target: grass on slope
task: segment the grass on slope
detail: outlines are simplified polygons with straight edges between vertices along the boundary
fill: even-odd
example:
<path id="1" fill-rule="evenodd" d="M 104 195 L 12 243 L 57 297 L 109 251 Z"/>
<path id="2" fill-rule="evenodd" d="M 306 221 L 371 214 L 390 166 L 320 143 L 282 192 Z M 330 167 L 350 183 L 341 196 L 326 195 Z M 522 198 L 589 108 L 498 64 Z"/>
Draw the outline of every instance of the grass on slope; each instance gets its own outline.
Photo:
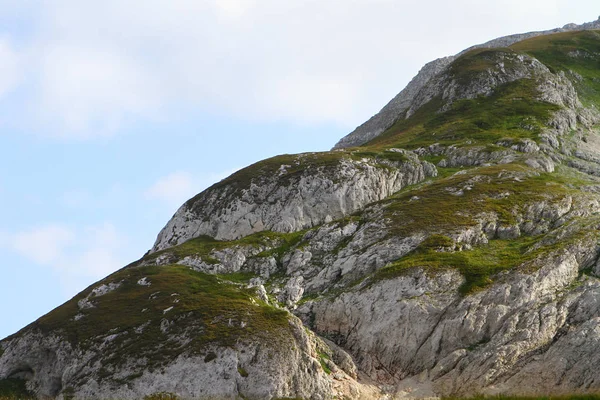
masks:
<path id="1" fill-rule="evenodd" d="M 208 264 L 216 264 L 220 262 L 215 259 L 213 253 L 228 248 L 251 246 L 261 251 L 255 257 L 266 257 L 273 256 L 279 262 L 281 257 L 293 247 L 301 243 L 306 231 L 301 231 L 289 233 L 283 233 L 268 231 L 263 231 L 246 236 L 237 240 L 227 241 L 216 240 L 208 236 L 200 236 L 189 240 L 179 245 L 147 255 L 132 265 L 138 265 L 143 261 L 152 261 L 161 256 L 166 255 L 171 255 L 175 258 L 168 262 L 176 262 L 188 256 L 192 256 L 199 257 Z M 226 280 L 239 282 L 232 273 L 222 276 Z M 246 274 L 243 281 L 247 282 L 253 276 Z"/>
<path id="2" fill-rule="evenodd" d="M 411 149 L 427 146 L 434 143 L 448 144 L 493 145 L 502 139 L 512 139 L 525 138 L 536 139 L 544 125 L 549 119 L 552 113 L 559 108 L 555 105 L 537 100 L 538 92 L 536 82 L 530 79 L 521 79 L 498 87 L 492 95 L 486 97 L 482 96 L 472 99 L 455 101 L 447 112 L 438 112 L 443 104 L 441 98 L 435 98 L 423 106 L 407 119 L 402 118 L 381 135 L 365 145 L 365 147 L 377 149 L 395 147 Z"/>
<path id="3" fill-rule="evenodd" d="M 349 156 L 344 152 L 323 152 L 296 154 L 292 155 L 288 154 L 277 156 L 263 160 L 242 169 L 212 186 L 206 190 L 218 189 L 227 186 L 235 190 L 246 189 L 250 186 L 251 180 L 260 176 L 269 177 L 277 175 L 281 172 L 285 180 L 290 180 L 308 170 L 315 170 L 321 168 L 329 168 L 338 164 L 342 158 Z M 191 204 L 197 200 L 198 196 L 187 201 Z M 281 170 L 281 166 L 286 166 L 285 171 Z"/>
<path id="4" fill-rule="evenodd" d="M 578 31 L 574 32 L 567 32 L 541 36 L 528 39 L 510 46 L 513 50 L 530 54 L 550 68 L 553 72 L 564 71 L 568 73 L 572 70 L 582 78 L 579 82 L 575 76 L 567 74 L 568 78 L 574 82 L 580 98 L 586 106 L 594 105 L 598 108 L 600 104 L 600 31 Z"/>
<path id="5" fill-rule="evenodd" d="M 454 244 L 450 238 L 438 234 L 430 236 L 414 251 L 376 272 L 369 281 L 369 286 L 378 281 L 390 279 L 404 275 L 415 269 L 422 269 L 429 273 L 450 269 L 457 269 L 463 276 L 465 280 L 459 290 L 461 294 L 465 295 L 478 291 L 493 283 L 498 273 L 519 268 L 525 272 L 536 270 L 540 264 L 536 260 L 552 254 L 577 241 L 588 239 L 600 240 L 598 232 L 594 230 L 598 222 L 598 217 L 588 223 L 582 223 L 580 228 L 557 240 L 555 239 L 545 243 L 546 235 L 526 236 L 508 240 L 494 239 L 483 245 L 478 246 L 468 250 L 453 251 Z"/>
<path id="6" fill-rule="evenodd" d="M 466 279 L 460 290 L 465 295 L 486 286 L 492 282 L 492 277 L 499 272 L 512 269 L 534 259 L 543 253 L 556 249 L 555 245 L 548 245 L 533 249 L 533 245 L 544 237 L 523 236 L 509 240 L 492 240 L 487 244 L 468 250 L 458 251 L 451 238 L 444 235 L 478 224 L 477 216 L 485 213 L 497 215 L 499 224 L 506 226 L 517 223 L 516 217 L 523 212 L 525 207 L 536 202 L 551 204 L 562 201 L 568 196 L 575 196 L 579 193 L 576 187 L 591 183 L 583 175 L 563 166 L 554 173 L 539 173 L 519 164 L 510 164 L 474 168 L 463 173 L 439 179 L 415 189 L 404 191 L 382 202 L 385 206 L 384 216 L 391 226 L 391 235 L 406 236 L 421 232 L 429 237 L 416 250 L 375 273 L 370 282 L 394 278 L 416 268 L 422 268 L 429 272 L 452 268 L 457 268 Z M 565 236 L 560 245 L 567 245 L 571 239 L 578 239 L 583 227 L 570 238 Z"/>
<path id="7" fill-rule="evenodd" d="M 536 201 L 550 200 L 557 201 L 574 192 L 562 178 L 560 174 L 539 173 L 526 166 L 518 164 L 505 164 L 474 168 L 430 183 L 409 191 L 403 191 L 381 203 L 385 205 L 385 217 L 393 221 L 392 233 L 399 235 L 405 235 L 422 230 L 429 232 L 445 231 L 475 225 L 477 215 L 483 213 L 496 213 L 502 223 L 513 224 L 516 210 L 520 207 Z"/>
<path id="8" fill-rule="evenodd" d="M 379 271 L 373 276 L 373 281 L 390 279 L 406 273 L 415 268 L 422 268 L 428 271 L 437 271 L 450 268 L 457 268 L 465 278 L 465 282 L 460 289 L 461 294 L 469 294 L 492 283 L 492 276 L 499 272 L 512 269 L 534 256 L 526 253 L 530 245 L 537 240 L 528 236 L 514 240 L 491 240 L 487 245 L 483 245 L 470 250 L 441 252 L 432 247 L 431 241 L 427 240 L 413 252 Z M 439 236 L 433 236 L 435 241 L 439 240 Z"/>
<path id="9" fill-rule="evenodd" d="M 109 364 L 118 364 L 130 357 L 138 359 L 146 358 L 150 367 L 160 365 L 162 360 L 172 358 L 183 352 L 202 354 L 207 345 L 231 346 L 241 339 L 276 341 L 282 331 L 288 327 L 288 313 L 270 306 L 255 298 L 255 291 L 223 280 L 216 276 L 200 273 L 179 265 L 125 268 L 94 285 L 95 288 L 103 283 L 122 283 L 119 288 L 102 296 L 89 298 L 95 307 L 80 309 L 78 302 L 90 294 L 92 286 L 73 299 L 36 321 L 33 325 L 43 332 L 63 332 L 67 340 L 84 348 L 102 343 L 109 344 L 114 351 L 104 355 Z M 178 334 L 191 338 L 190 343 L 181 343 L 177 338 Z M 138 281 L 143 278 L 150 282 L 149 286 L 139 285 Z"/>
<path id="10" fill-rule="evenodd" d="M 407 119 L 401 118 L 385 132 L 364 146 L 378 148 L 394 147 L 417 148 L 434 143 L 447 144 L 457 144 L 467 140 L 479 144 L 493 144 L 504 138 L 530 138 L 535 140 L 552 113 L 559 108 L 555 105 L 537 100 L 539 96 L 536 82 L 530 79 L 522 79 L 497 87 L 492 95 L 473 99 L 456 101 L 447 112 L 438 112 L 444 104 L 441 98 L 435 98 L 423 106 Z M 600 107 L 600 31 L 581 31 L 546 35 L 528 39 L 512 45 L 507 49 L 477 49 L 466 53 L 453 62 L 450 71 L 460 84 L 467 85 L 475 75 L 494 67 L 497 58 L 496 54 L 509 52 L 526 53 L 538 59 L 554 73 L 564 71 L 573 83 L 583 104 L 587 106 Z"/>

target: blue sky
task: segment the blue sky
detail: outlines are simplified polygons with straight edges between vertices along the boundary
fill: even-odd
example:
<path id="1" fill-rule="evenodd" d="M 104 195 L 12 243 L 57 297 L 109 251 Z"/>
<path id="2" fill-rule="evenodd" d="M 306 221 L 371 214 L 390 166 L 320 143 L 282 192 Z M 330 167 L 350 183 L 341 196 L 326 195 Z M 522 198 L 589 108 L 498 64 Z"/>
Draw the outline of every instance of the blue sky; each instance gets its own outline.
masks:
<path id="1" fill-rule="evenodd" d="M 65 0 L 0 2 L 0 294 L 0 338 L 12 334 L 97 280 L 136 259 L 152 246 L 158 232 L 183 201 L 239 168 L 276 154 L 325 150 L 381 108 L 411 79 L 425 62 L 502 35 L 595 20 L 600 12 L 594 1 L 516 0 L 487 2 L 478 1 L 306 0 L 172 0 L 88 1 Z"/>

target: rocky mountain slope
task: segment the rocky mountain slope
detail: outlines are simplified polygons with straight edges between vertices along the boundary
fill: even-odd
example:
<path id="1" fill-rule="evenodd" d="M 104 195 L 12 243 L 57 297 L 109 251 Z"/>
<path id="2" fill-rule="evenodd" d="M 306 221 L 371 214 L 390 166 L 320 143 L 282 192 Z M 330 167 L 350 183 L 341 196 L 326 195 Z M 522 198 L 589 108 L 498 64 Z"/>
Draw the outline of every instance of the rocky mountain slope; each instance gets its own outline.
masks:
<path id="1" fill-rule="evenodd" d="M 501 39 L 491 48 L 473 48 L 438 65 L 426 66 L 428 78 L 404 90 L 402 104 L 376 134 L 361 136 L 369 142 L 328 152 L 278 156 L 249 166 L 187 201 L 160 232 L 155 244 L 145 256 L 85 290 L 76 297 L 0 343 L 0 380 L 22 380 L 38 397 L 134 399 L 166 391 L 182 398 L 264 399 L 281 398 L 325 399 L 344 398 L 364 399 L 486 394 L 554 394 L 598 392 L 600 384 L 596 366 L 600 358 L 600 111 L 600 33 L 595 22 L 579 30 Z"/>
<path id="2" fill-rule="evenodd" d="M 426 64 L 401 92 L 396 96 L 379 112 L 342 139 L 335 145 L 333 149 L 347 148 L 364 144 L 378 136 L 400 119 L 407 118 L 411 115 L 410 109 L 414 108 L 413 101 L 423 87 L 445 70 L 452 62 L 462 55 L 472 50 L 484 48 L 499 48 L 506 47 L 523 40 L 538 36 L 562 32 L 585 30 L 595 30 L 600 29 L 600 17 L 599 20 L 579 25 L 575 24 L 568 24 L 563 27 L 550 30 L 517 34 L 499 38 L 469 48 L 456 55 L 437 59 Z"/>

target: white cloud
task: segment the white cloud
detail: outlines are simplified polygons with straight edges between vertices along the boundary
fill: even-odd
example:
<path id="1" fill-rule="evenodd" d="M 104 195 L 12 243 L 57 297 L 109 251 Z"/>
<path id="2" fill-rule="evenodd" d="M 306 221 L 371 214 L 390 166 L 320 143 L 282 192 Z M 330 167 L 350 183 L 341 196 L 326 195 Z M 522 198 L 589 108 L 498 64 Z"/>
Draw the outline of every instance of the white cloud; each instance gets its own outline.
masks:
<path id="1" fill-rule="evenodd" d="M 157 180 L 145 193 L 147 197 L 165 202 L 172 206 L 180 205 L 186 200 L 194 194 L 194 187 L 192 178 L 190 174 L 186 172 L 175 172 Z"/>
<path id="2" fill-rule="evenodd" d="M 0 98 L 1 98 L 17 85 L 20 79 L 19 64 L 19 57 L 9 41 L 7 37 L 0 37 Z"/>
<path id="3" fill-rule="evenodd" d="M 151 78 L 145 75 L 144 66 L 139 63 L 129 59 L 127 55 L 118 54 L 118 48 L 104 49 L 65 45 L 55 45 L 45 47 L 42 62 L 41 96 L 40 111 L 45 119 L 58 114 L 69 129 L 59 133 L 63 136 L 69 136 L 75 133 L 83 136 L 92 134 L 111 135 L 119 125 L 121 119 L 128 115 L 142 115 L 151 113 L 157 105 L 159 96 Z"/>
<path id="4" fill-rule="evenodd" d="M 51 265 L 61 259 L 67 247 L 71 245 L 74 241 L 75 237 L 74 233 L 69 228 L 59 225 L 45 225 L 47 226 L 37 227 L 27 231 L 16 233 L 12 239 L 12 247 L 22 255 L 39 264 L 46 265 Z"/>
<path id="5" fill-rule="evenodd" d="M 235 20 L 243 17 L 246 12 L 254 6 L 256 2 L 253 0 L 220 0 L 212 4 L 216 7 L 216 8 L 224 17 Z"/>
<path id="6" fill-rule="evenodd" d="M 16 54 L 6 40 L 0 42 L 0 59 L 4 53 L 10 74 L 0 74 L 0 89 L 14 85 L 15 60 L 27 56 L 27 86 L 31 88 L 26 104 L 33 104 L 41 133 L 70 137 L 106 136 L 118 132 L 123 120 L 169 117 L 169 110 L 195 109 L 249 119 L 290 121 L 303 123 L 334 122 L 351 128 L 364 121 L 400 90 L 424 63 L 434 58 L 454 53 L 472 44 L 515 32 L 552 28 L 568 22 L 582 22 L 597 18 L 597 3 L 587 0 L 533 0 L 526 2 L 511 0 L 489 2 L 458 0 L 454 2 L 398 0 L 330 0 L 325 2 L 314 0 L 204 0 L 146 0 L 87 2 L 72 0 L 51 0 L 18 12 L 30 14 L 30 22 L 35 28 L 24 41 L 26 49 Z"/>
<path id="7" fill-rule="evenodd" d="M 174 172 L 166 176 L 160 178 L 145 191 L 146 198 L 157 200 L 172 208 L 181 206 L 188 199 L 215 183 L 230 175 L 238 169 L 234 169 L 215 173 L 208 173 L 193 175 L 189 172 L 181 171 Z"/>
<path id="8" fill-rule="evenodd" d="M 98 226 L 87 227 L 84 231 L 84 239 L 82 239 L 80 250 L 75 256 L 78 266 L 86 276 L 97 279 L 105 276 L 123 266 L 126 262 L 120 255 L 121 250 L 125 247 L 127 243 L 125 238 L 117 232 L 116 228 L 111 223 L 105 223 Z"/>
<path id="9" fill-rule="evenodd" d="M 127 261 L 123 255 L 127 245 L 127 239 L 117 232 L 116 228 L 110 222 L 99 225 L 77 228 L 59 224 L 52 224 L 36 227 L 12 234 L 3 234 L 6 246 L 26 259 L 38 265 L 52 269 L 60 278 L 67 293 L 73 295 L 84 287 L 124 266 Z"/>

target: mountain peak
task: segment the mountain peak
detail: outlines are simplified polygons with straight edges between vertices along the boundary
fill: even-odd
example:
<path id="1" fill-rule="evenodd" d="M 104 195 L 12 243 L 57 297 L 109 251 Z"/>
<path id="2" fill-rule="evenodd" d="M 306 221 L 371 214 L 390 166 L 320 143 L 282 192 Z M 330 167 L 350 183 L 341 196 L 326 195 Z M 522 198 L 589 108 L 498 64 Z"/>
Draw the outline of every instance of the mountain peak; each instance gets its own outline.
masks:
<path id="1" fill-rule="evenodd" d="M 593 30 L 600 29 L 600 18 L 596 21 L 580 24 L 567 24 L 561 28 L 510 35 L 494 39 L 481 44 L 472 46 L 455 55 L 437 59 L 426 64 L 401 92 L 376 114 L 349 134 L 342 138 L 334 147 L 335 149 L 359 146 L 378 136 L 400 119 L 405 117 L 404 113 L 411 107 L 413 100 L 426 85 L 446 69 L 452 62 L 465 53 L 478 48 L 497 48 L 506 47 L 518 42 L 534 37 L 556 33 L 584 30 Z"/>

